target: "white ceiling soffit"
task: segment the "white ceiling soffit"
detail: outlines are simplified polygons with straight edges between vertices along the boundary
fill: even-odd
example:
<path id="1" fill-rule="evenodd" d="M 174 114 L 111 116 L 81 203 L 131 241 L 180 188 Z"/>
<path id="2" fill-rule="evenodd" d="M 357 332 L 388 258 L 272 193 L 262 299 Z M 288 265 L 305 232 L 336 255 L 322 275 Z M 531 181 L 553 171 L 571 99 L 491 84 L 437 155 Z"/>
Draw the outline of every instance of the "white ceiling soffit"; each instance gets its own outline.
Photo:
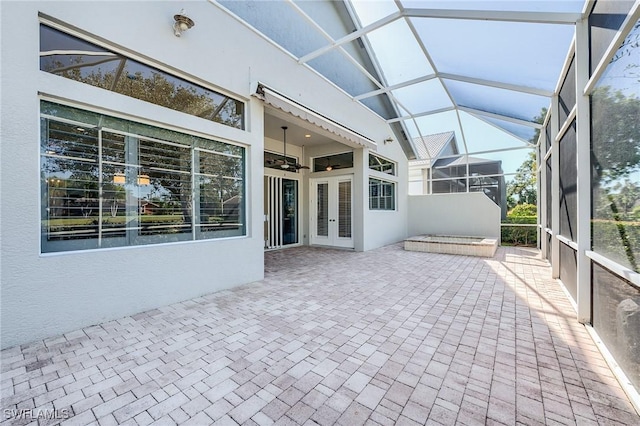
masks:
<path id="1" fill-rule="evenodd" d="M 371 149 L 375 149 L 377 145 L 375 141 L 352 130 L 312 110 L 261 84 L 260 83 L 254 95 L 269 105 L 280 110 L 306 121 L 316 126 L 323 131 L 323 133 L 329 132 L 337 141 L 355 148 L 365 147 Z"/>

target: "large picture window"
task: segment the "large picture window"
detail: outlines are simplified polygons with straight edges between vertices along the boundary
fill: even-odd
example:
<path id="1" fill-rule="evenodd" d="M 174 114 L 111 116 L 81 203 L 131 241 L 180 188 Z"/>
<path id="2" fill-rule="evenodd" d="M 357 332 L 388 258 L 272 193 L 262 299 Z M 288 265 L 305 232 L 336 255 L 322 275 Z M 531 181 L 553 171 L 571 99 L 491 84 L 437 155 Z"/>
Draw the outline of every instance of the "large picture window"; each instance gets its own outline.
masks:
<path id="1" fill-rule="evenodd" d="M 224 95 L 129 58 L 105 48 L 44 25 L 40 25 L 40 70 L 145 101 L 240 129 L 244 129 L 244 103 Z"/>
<path id="2" fill-rule="evenodd" d="M 369 206 L 370 210 L 395 210 L 395 183 L 373 178 L 369 178 Z"/>
<path id="3" fill-rule="evenodd" d="M 41 101 L 41 190 L 42 253 L 207 239 L 245 235 L 244 214 L 244 148 L 229 144 L 48 102 Z"/>

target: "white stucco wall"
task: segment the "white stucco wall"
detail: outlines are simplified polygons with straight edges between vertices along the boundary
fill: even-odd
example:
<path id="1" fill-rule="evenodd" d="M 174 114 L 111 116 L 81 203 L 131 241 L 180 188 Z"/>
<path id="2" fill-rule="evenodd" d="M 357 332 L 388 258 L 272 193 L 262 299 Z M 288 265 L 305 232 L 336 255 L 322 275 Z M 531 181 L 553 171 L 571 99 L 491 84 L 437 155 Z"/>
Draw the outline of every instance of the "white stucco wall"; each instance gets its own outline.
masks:
<path id="1" fill-rule="evenodd" d="M 424 234 L 474 236 L 480 236 L 490 238 L 500 238 L 500 208 L 485 195 L 481 193 L 455 193 L 453 194 L 441 194 L 409 196 L 408 236 L 412 236 Z"/>
<path id="2" fill-rule="evenodd" d="M 259 81 L 377 141 L 389 137 L 389 129 L 385 122 L 312 71 L 209 2 L 128 2 L 123 8 L 110 2 L 6 2 L 2 1 L 1 154 L 0 172 L 2 195 L 0 234 L 1 238 L 1 346 L 5 348 L 263 278 L 263 103 L 250 95 Z M 40 255 L 39 108 L 40 96 L 64 101 L 80 107 L 96 105 L 102 110 L 149 122 L 197 132 L 218 140 L 239 143 L 247 147 L 247 236 L 240 238 Z M 247 102 L 247 131 L 241 131 L 39 71 L 39 23 L 38 12 L 174 70 L 180 70 L 192 78 L 199 79 Z M 172 16 L 184 7 L 197 25 L 180 38 L 173 36 Z"/>
<path id="3" fill-rule="evenodd" d="M 367 172 L 364 177 L 365 200 L 364 209 L 364 233 L 365 237 L 363 249 L 368 250 L 401 241 L 406 237 L 407 233 L 409 206 L 408 201 L 408 162 L 398 142 L 394 142 L 378 146 L 378 150 L 369 152 L 397 162 L 396 176 L 391 176 L 387 174 L 374 171 L 366 168 Z M 369 177 L 395 182 L 396 186 L 396 209 L 392 211 L 374 210 L 369 210 L 368 191 Z M 368 164 L 368 153 L 364 161 Z"/>

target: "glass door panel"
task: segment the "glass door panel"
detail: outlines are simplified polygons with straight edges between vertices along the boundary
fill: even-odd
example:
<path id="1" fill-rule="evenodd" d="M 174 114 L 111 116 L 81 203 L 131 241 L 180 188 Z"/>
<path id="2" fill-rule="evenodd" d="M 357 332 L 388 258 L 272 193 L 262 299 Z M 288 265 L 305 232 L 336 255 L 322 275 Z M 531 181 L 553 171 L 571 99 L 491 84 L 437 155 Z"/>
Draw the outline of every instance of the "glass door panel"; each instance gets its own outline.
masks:
<path id="1" fill-rule="evenodd" d="M 353 209 L 352 176 L 338 176 L 311 180 L 310 214 L 311 244 L 350 248 L 354 248 L 353 235 L 352 211 Z"/>
<path id="2" fill-rule="evenodd" d="M 338 182 L 338 236 L 342 238 L 352 238 L 352 208 L 351 185 L 351 180 Z"/>
<path id="3" fill-rule="evenodd" d="M 317 236 L 328 237 L 329 235 L 329 193 L 328 195 L 329 187 L 329 183 L 317 183 L 317 225 L 316 234 Z"/>
<path id="4" fill-rule="evenodd" d="M 265 248 L 269 249 L 273 249 L 288 245 L 299 243 L 299 234 L 298 181 L 274 176 L 265 176 L 264 197 L 265 205 L 264 216 L 265 214 L 264 230 Z"/>
<path id="5" fill-rule="evenodd" d="M 293 180 L 283 179 L 282 184 L 282 205 L 283 211 L 282 216 L 283 223 L 282 227 L 283 233 L 283 245 L 294 244 L 298 242 L 298 234 L 297 230 L 298 226 L 298 212 L 297 205 L 298 201 L 297 192 L 297 181 Z"/>

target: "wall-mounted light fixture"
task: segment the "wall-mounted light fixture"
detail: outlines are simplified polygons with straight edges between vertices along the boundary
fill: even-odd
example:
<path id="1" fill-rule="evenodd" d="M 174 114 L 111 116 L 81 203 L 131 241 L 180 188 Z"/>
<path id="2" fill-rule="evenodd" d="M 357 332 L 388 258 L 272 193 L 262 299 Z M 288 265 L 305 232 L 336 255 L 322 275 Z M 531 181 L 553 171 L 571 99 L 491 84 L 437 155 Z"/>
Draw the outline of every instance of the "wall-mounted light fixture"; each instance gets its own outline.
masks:
<path id="1" fill-rule="evenodd" d="M 193 27 L 195 25 L 194 21 L 187 16 L 183 8 L 178 14 L 174 15 L 175 22 L 173 26 L 174 34 L 177 37 L 181 37 L 182 33 Z"/>
<path id="2" fill-rule="evenodd" d="M 385 141 L 383 141 L 385 145 L 393 142 L 394 140 L 390 137 L 387 138 L 383 140 Z"/>

